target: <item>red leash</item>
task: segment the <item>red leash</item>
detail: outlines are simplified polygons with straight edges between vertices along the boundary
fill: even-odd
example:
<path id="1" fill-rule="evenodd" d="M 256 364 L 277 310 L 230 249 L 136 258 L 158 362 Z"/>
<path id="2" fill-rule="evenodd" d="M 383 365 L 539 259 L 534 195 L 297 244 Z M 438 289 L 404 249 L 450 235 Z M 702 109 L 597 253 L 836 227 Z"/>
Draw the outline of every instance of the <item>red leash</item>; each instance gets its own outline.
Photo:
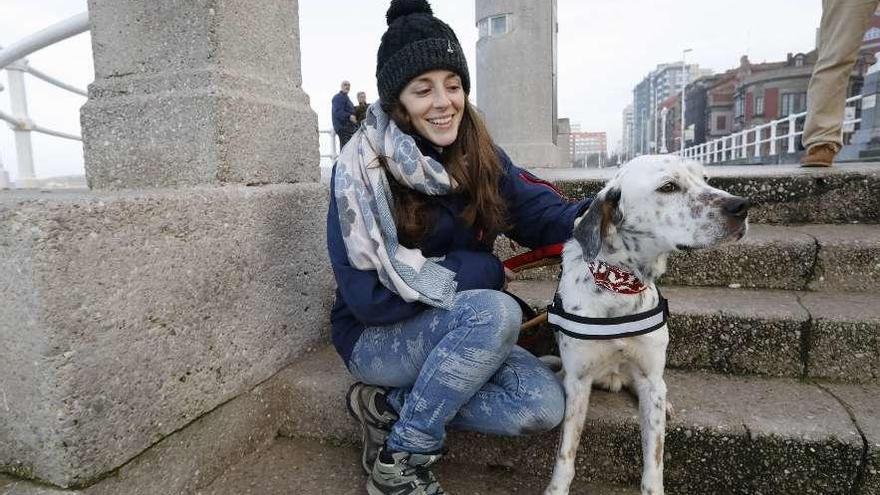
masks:
<path id="1" fill-rule="evenodd" d="M 515 272 L 530 268 L 558 263 L 560 260 L 564 244 L 560 243 L 542 247 L 522 254 L 511 257 L 503 262 L 505 267 Z"/>

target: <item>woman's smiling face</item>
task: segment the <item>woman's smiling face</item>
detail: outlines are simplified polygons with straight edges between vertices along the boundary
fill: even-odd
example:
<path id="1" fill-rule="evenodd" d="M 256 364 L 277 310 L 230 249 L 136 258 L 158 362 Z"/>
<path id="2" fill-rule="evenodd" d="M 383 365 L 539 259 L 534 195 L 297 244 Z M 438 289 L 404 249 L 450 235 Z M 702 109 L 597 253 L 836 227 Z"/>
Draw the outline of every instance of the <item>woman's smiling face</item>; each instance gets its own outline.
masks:
<path id="1" fill-rule="evenodd" d="M 435 70 L 424 73 L 410 81 L 401 92 L 399 99 L 407 113 L 411 124 L 417 133 L 438 147 L 447 147 L 456 140 L 465 105 L 466 98 L 459 75 L 447 70 Z"/>

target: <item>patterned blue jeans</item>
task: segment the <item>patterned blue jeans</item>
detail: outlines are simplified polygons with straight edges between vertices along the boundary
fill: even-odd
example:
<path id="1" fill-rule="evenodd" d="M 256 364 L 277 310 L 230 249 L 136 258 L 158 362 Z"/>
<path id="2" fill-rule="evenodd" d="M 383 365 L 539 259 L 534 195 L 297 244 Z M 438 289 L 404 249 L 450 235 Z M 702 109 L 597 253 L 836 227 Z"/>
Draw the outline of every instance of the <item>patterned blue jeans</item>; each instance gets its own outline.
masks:
<path id="1" fill-rule="evenodd" d="M 521 310 L 514 300 L 502 292 L 490 290 L 471 290 L 457 293 L 453 310 L 429 309 L 409 319 L 392 325 L 367 328 L 354 347 L 349 366 L 354 377 L 363 382 L 390 388 L 386 401 L 400 414 L 386 442 L 391 450 L 415 453 L 429 453 L 439 451 L 444 443 L 446 427 L 509 436 L 546 431 L 560 424 L 564 414 L 564 392 L 553 373 L 533 355 L 516 345 L 521 321 Z"/>

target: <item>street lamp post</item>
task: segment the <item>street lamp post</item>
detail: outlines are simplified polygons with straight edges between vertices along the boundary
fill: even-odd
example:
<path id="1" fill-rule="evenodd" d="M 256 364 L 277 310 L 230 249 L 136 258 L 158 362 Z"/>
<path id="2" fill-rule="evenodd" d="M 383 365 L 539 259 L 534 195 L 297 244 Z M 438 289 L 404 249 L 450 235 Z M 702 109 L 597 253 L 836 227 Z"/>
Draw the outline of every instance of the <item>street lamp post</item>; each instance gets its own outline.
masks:
<path id="1" fill-rule="evenodd" d="M 666 124 L 667 120 L 668 108 L 664 106 L 661 111 L 661 122 L 660 137 L 661 144 L 659 154 L 667 154 L 668 152 L 666 143 L 667 139 L 666 134 Z"/>
<path id="2" fill-rule="evenodd" d="M 682 53 L 682 60 L 683 82 L 681 92 L 681 117 L 680 140 L 680 156 L 684 158 L 685 140 L 685 111 L 686 107 L 685 98 L 685 89 L 688 83 L 689 73 L 685 60 L 687 53 L 693 50 L 689 48 L 685 48 Z"/>

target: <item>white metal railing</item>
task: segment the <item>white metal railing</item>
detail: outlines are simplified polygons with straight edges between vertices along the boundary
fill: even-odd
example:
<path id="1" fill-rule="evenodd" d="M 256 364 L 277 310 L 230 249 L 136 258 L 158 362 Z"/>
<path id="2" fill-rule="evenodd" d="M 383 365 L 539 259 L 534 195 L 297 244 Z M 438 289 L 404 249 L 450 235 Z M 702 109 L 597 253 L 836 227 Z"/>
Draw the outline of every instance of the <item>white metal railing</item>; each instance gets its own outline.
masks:
<path id="1" fill-rule="evenodd" d="M 332 161 L 336 159 L 337 155 L 338 155 L 336 145 L 336 135 L 334 130 L 331 128 L 329 129 L 319 130 L 319 140 L 321 135 L 328 135 L 330 142 L 330 154 L 321 153 L 319 158 L 328 158 Z M 319 149 L 323 149 L 323 147 L 319 144 Z"/>
<path id="2" fill-rule="evenodd" d="M 798 124 L 805 119 L 806 112 L 801 112 L 706 142 L 688 147 L 683 150 L 684 157 L 700 161 L 705 164 L 721 163 L 741 159 L 769 157 L 779 155 L 780 151 L 791 154 L 796 152 L 797 137 L 803 135 L 803 130 L 798 130 Z M 844 125 L 844 135 L 853 132 L 855 125 L 862 121 L 855 111 L 856 118 L 845 120 Z M 859 109 L 863 95 L 857 95 L 846 99 L 846 105 Z M 780 134 L 780 128 L 784 129 L 784 134 Z"/>
<path id="3" fill-rule="evenodd" d="M 24 76 L 25 72 L 59 88 L 86 97 L 85 91 L 65 83 L 45 73 L 29 66 L 26 56 L 48 46 L 88 30 L 88 13 L 85 12 L 61 21 L 31 35 L 5 48 L 0 49 L 0 70 L 6 69 L 8 78 L 11 109 L 11 115 L 0 110 L 0 120 L 6 121 L 13 130 L 14 135 L 19 178 L 18 182 L 21 187 L 30 187 L 35 179 L 31 138 L 31 132 L 38 132 L 66 139 L 81 141 L 80 136 L 54 130 L 35 124 L 28 115 Z M 8 175 L 0 161 L 0 189 L 8 188 L 10 184 Z M 0 91 L 5 89 L 0 85 Z"/>
<path id="4" fill-rule="evenodd" d="M 332 127 L 329 129 L 319 130 L 320 170 L 320 179 L 322 183 L 329 184 L 332 166 L 338 156 L 336 139 L 338 138 Z M 325 136 L 329 137 L 329 153 L 324 153 L 326 140 L 320 139 Z M 325 162 L 325 158 L 329 160 L 329 163 Z"/>

